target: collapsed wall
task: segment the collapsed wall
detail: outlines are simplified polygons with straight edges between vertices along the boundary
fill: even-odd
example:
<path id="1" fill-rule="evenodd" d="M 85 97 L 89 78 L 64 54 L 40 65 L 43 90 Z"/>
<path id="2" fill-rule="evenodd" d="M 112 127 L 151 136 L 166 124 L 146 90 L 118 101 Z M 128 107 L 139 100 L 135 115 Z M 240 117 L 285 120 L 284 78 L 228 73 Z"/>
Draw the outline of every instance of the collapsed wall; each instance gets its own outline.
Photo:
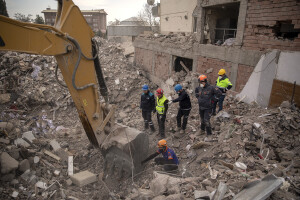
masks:
<path id="1" fill-rule="evenodd" d="M 153 80 L 166 80 L 176 72 L 178 68 L 176 60 L 180 59 L 190 70 L 199 74 L 203 73 L 208 75 L 209 82 L 214 83 L 217 78 L 217 73 L 220 68 L 224 68 L 233 85 L 233 90 L 237 92 L 241 92 L 245 86 L 255 67 L 264 53 L 276 49 L 283 51 L 294 51 L 296 52 L 300 50 L 300 31 L 299 27 L 300 15 L 300 11 L 299 2 L 295 0 L 287 0 L 287 2 L 266 0 L 267 1 L 248 0 L 230 1 L 220 1 L 208 0 L 198 2 L 193 13 L 193 30 L 186 32 L 176 31 L 169 20 L 161 17 L 161 30 L 165 30 L 162 34 L 141 35 L 134 41 L 135 51 L 135 64 L 145 70 Z M 170 9 L 162 6 L 166 5 L 161 3 L 160 7 L 162 14 Z M 169 27 L 169 34 L 165 29 Z M 290 78 L 288 82 L 294 81 Z"/>

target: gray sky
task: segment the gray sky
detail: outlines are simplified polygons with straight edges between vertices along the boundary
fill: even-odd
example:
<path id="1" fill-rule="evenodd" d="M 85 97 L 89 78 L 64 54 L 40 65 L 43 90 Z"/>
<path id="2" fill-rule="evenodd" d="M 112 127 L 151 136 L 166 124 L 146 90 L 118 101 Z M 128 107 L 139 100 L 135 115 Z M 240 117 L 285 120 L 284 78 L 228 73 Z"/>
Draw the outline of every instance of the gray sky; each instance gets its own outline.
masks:
<path id="1" fill-rule="evenodd" d="M 129 18 L 133 16 L 136 16 L 138 12 L 143 8 L 143 4 L 147 3 L 147 0 L 72 0 L 79 8 L 83 10 L 94 9 L 104 9 L 108 13 L 108 17 L 107 22 L 114 20 L 116 18 L 122 20 Z M 57 2 L 54 0 L 6 0 L 7 8 L 9 16 L 13 17 L 15 13 L 21 13 L 26 15 L 31 13 L 34 17 L 38 14 L 42 16 L 44 15 L 40 12 L 45 9 L 49 6 L 53 9 L 57 9 Z"/>

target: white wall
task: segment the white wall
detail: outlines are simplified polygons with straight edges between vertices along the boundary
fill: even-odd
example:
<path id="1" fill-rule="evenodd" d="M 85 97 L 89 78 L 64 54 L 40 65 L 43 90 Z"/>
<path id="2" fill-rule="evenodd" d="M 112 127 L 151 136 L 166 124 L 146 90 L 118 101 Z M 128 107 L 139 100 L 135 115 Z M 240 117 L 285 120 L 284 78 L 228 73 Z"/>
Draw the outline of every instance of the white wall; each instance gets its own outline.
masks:
<path id="1" fill-rule="evenodd" d="M 161 0 L 160 3 L 161 14 L 160 18 L 161 30 L 162 33 L 177 32 L 192 32 L 193 30 L 193 15 L 192 17 L 193 12 L 196 7 L 197 3 L 197 0 Z M 185 19 L 185 16 L 187 16 L 187 19 Z M 165 19 L 168 18 L 168 20 Z"/>
<path id="2" fill-rule="evenodd" d="M 278 66 L 276 78 L 277 79 L 288 82 L 293 84 L 295 80 L 299 86 L 300 82 L 300 52 L 281 52 L 278 64 Z"/>
<path id="3" fill-rule="evenodd" d="M 263 107 L 267 107 L 269 103 L 273 82 L 274 78 L 275 79 L 288 82 L 293 84 L 296 80 L 298 85 L 300 81 L 300 52 L 281 52 L 277 50 L 272 51 L 262 56 L 260 60 L 256 66 L 247 83 L 240 94 L 236 95 L 240 98 L 244 98 L 243 102 L 249 103 L 256 102 Z"/>

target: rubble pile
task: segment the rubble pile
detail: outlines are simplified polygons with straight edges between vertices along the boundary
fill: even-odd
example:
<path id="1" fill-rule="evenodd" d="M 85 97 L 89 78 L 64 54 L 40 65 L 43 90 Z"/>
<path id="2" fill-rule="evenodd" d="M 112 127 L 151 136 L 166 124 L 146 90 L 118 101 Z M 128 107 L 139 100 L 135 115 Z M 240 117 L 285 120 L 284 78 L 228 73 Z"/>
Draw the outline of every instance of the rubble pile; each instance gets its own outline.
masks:
<path id="1" fill-rule="evenodd" d="M 106 83 L 109 90 L 109 102 L 117 105 L 116 118 L 118 122 L 141 130 L 143 129 L 143 121 L 139 107 L 142 84 L 148 84 L 153 92 L 160 86 L 164 89 L 167 97 L 173 99 L 177 97 L 173 88 L 179 82 L 190 95 L 193 109 L 190 114 L 186 134 L 177 137 L 175 133 L 178 104 L 169 104 L 166 125 L 166 134 L 169 147 L 175 151 L 180 161 L 179 172 L 165 173 L 160 166 L 154 166 L 154 162 L 148 162 L 142 172 L 112 185 L 103 183 L 104 159 L 99 151 L 90 145 L 79 120 L 77 112 L 67 89 L 59 85 L 55 76 L 56 63 L 54 57 L 38 56 L 10 52 L 0 53 L 0 167 L 1 171 L 0 199 L 28 199 L 32 198 L 43 199 L 117 199 L 233 199 L 250 183 L 255 184 L 258 180 L 279 181 L 281 187 L 273 189 L 269 199 L 296 199 L 300 192 L 300 151 L 299 142 L 300 116 L 299 109 L 288 102 L 283 102 L 279 108 L 263 109 L 254 103 L 248 105 L 228 94 L 224 103 L 224 110 L 211 119 L 214 134 L 211 138 L 198 132 L 200 124 L 197 101 L 193 90 L 198 84 L 197 80 L 198 74 L 182 70 L 173 74 L 163 85 L 157 85 L 144 77 L 144 72 L 129 61 L 120 44 L 108 42 L 101 38 L 95 38 L 99 45 L 99 56 Z M 156 145 L 159 138 L 157 130 L 153 135 L 149 133 L 150 153 L 156 151 Z M 154 126 L 158 129 L 156 119 L 153 115 Z M 73 157 L 73 171 L 69 164 Z M 163 40 L 167 41 L 172 39 L 171 35 Z M 160 39 L 166 36 L 152 36 Z M 279 178 L 269 177 L 273 174 Z M 62 80 L 60 73 L 57 79 Z"/>
<path id="2" fill-rule="evenodd" d="M 195 115 L 198 109 L 191 113 L 186 135 L 178 139 L 174 136 L 174 131 L 171 127 L 168 140 L 171 148 L 174 149 L 181 163 L 181 168 L 176 175 L 180 183 L 175 191 L 177 192 L 165 190 L 158 194 L 149 182 L 139 191 L 133 190 L 130 198 L 143 194 L 154 199 L 161 199 L 168 198 L 173 199 L 173 195 L 178 199 L 190 198 L 195 199 L 205 197 L 208 199 L 217 199 L 213 196 L 217 193 L 221 183 L 225 185 L 224 194 L 222 199 L 232 199 L 250 183 L 274 175 L 281 178 L 282 184 L 281 188 L 270 196 L 269 199 L 297 199 L 300 193 L 300 178 L 299 174 L 300 166 L 299 124 L 300 120 L 300 110 L 284 101 L 280 107 L 271 109 L 263 109 L 255 104 L 248 105 L 236 99 L 229 95 L 224 111 L 222 111 L 216 116 L 212 118 L 214 133 L 213 137 L 209 138 L 204 135 L 199 135 L 196 130 L 199 125 L 199 118 Z M 171 118 L 175 117 L 176 109 L 170 107 Z M 195 180 L 187 182 L 183 180 L 188 176 L 195 178 Z M 194 98 L 192 96 L 194 109 L 197 106 Z M 168 174 L 169 178 L 175 176 L 172 174 Z M 175 119 L 171 119 L 173 124 L 176 123 Z M 162 169 L 155 168 L 156 172 Z M 155 173 L 148 176 L 156 176 Z M 186 90 L 192 91 L 191 87 Z M 157 180 L 157 185 L 161 182 Z M 152 167 L 152 165 L 146 167 Z"/>
<path id="3" fill-rule="evenodd" d="M 141 69 L 134 67 L 124 54 L 124 50 L 119 43 L 108 42 L 108 41 L 101 38 L 97 38 L 97 43 L 98 41 L 100 47 L 99 56 L 106 83 L 109 90 L 109 100 L 111 104 L 116 104 L 118 109 L 118 113 L 116 117 L 118 123 L 122 123 L 128 126 L 136 128 L 142 130 L 141 126 L 143 121 L 140 115 L 140 96 L 142 93 L 142 89 L 141 89 L 144 84 L 148 84 L 150 88 L 154 89 L 158 87 L 156 84 L 152 83 L 142 75 Z"/>
<path id="4" fill-rule="evenodd" d="M 146 41 L 148 40 L 160 42 L 160 43 L 169 45 L 173 46 L 177 45 L 181 45 L 183 49 L 188 49 L 192 47 L 194 43 L 198 43 L 197 37 L 195 33 L 183 33 L 185 32 L 177 33 L 169 32 L 168 34 L 154 33 L 141 34 L 137 37 L 140 38 L 141 38 Z M 235 38 L 229 38 L 224 41 L 219 40 L 215 43 L 212 45 L 225 46 L 233 46 L 235 41 Z"/>
<path id="5" fill-rule="evenodd" d="M 166 35 L 158 33 L 141 34 L 137 37 L 145 39 L 146 40 L 159 41 L 157 42 L 173 45 L 179 44 L 188 47 L 192 47 L 195 42 L 197 42 L 196 37 L 196 35 L 192 33 L 175 33 L 171 32 Z"/>

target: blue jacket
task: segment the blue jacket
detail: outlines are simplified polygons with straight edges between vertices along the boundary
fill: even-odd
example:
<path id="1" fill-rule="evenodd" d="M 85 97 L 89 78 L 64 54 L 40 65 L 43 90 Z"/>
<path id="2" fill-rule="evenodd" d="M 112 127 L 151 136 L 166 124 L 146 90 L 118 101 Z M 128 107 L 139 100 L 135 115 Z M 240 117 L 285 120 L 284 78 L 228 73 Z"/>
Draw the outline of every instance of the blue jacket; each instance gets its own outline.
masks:
<path id="1" fill-rule="evenodd" d="M 164 158 L 164 159 L 169 160 L 173 160 L 176 165 L 179 165 L 179 163 L 178 159 L 176 155 L 172 149 L 168 148 L 164 153 L 163 150 L 158 149 L 157 153 L 162 154 Z"/>

